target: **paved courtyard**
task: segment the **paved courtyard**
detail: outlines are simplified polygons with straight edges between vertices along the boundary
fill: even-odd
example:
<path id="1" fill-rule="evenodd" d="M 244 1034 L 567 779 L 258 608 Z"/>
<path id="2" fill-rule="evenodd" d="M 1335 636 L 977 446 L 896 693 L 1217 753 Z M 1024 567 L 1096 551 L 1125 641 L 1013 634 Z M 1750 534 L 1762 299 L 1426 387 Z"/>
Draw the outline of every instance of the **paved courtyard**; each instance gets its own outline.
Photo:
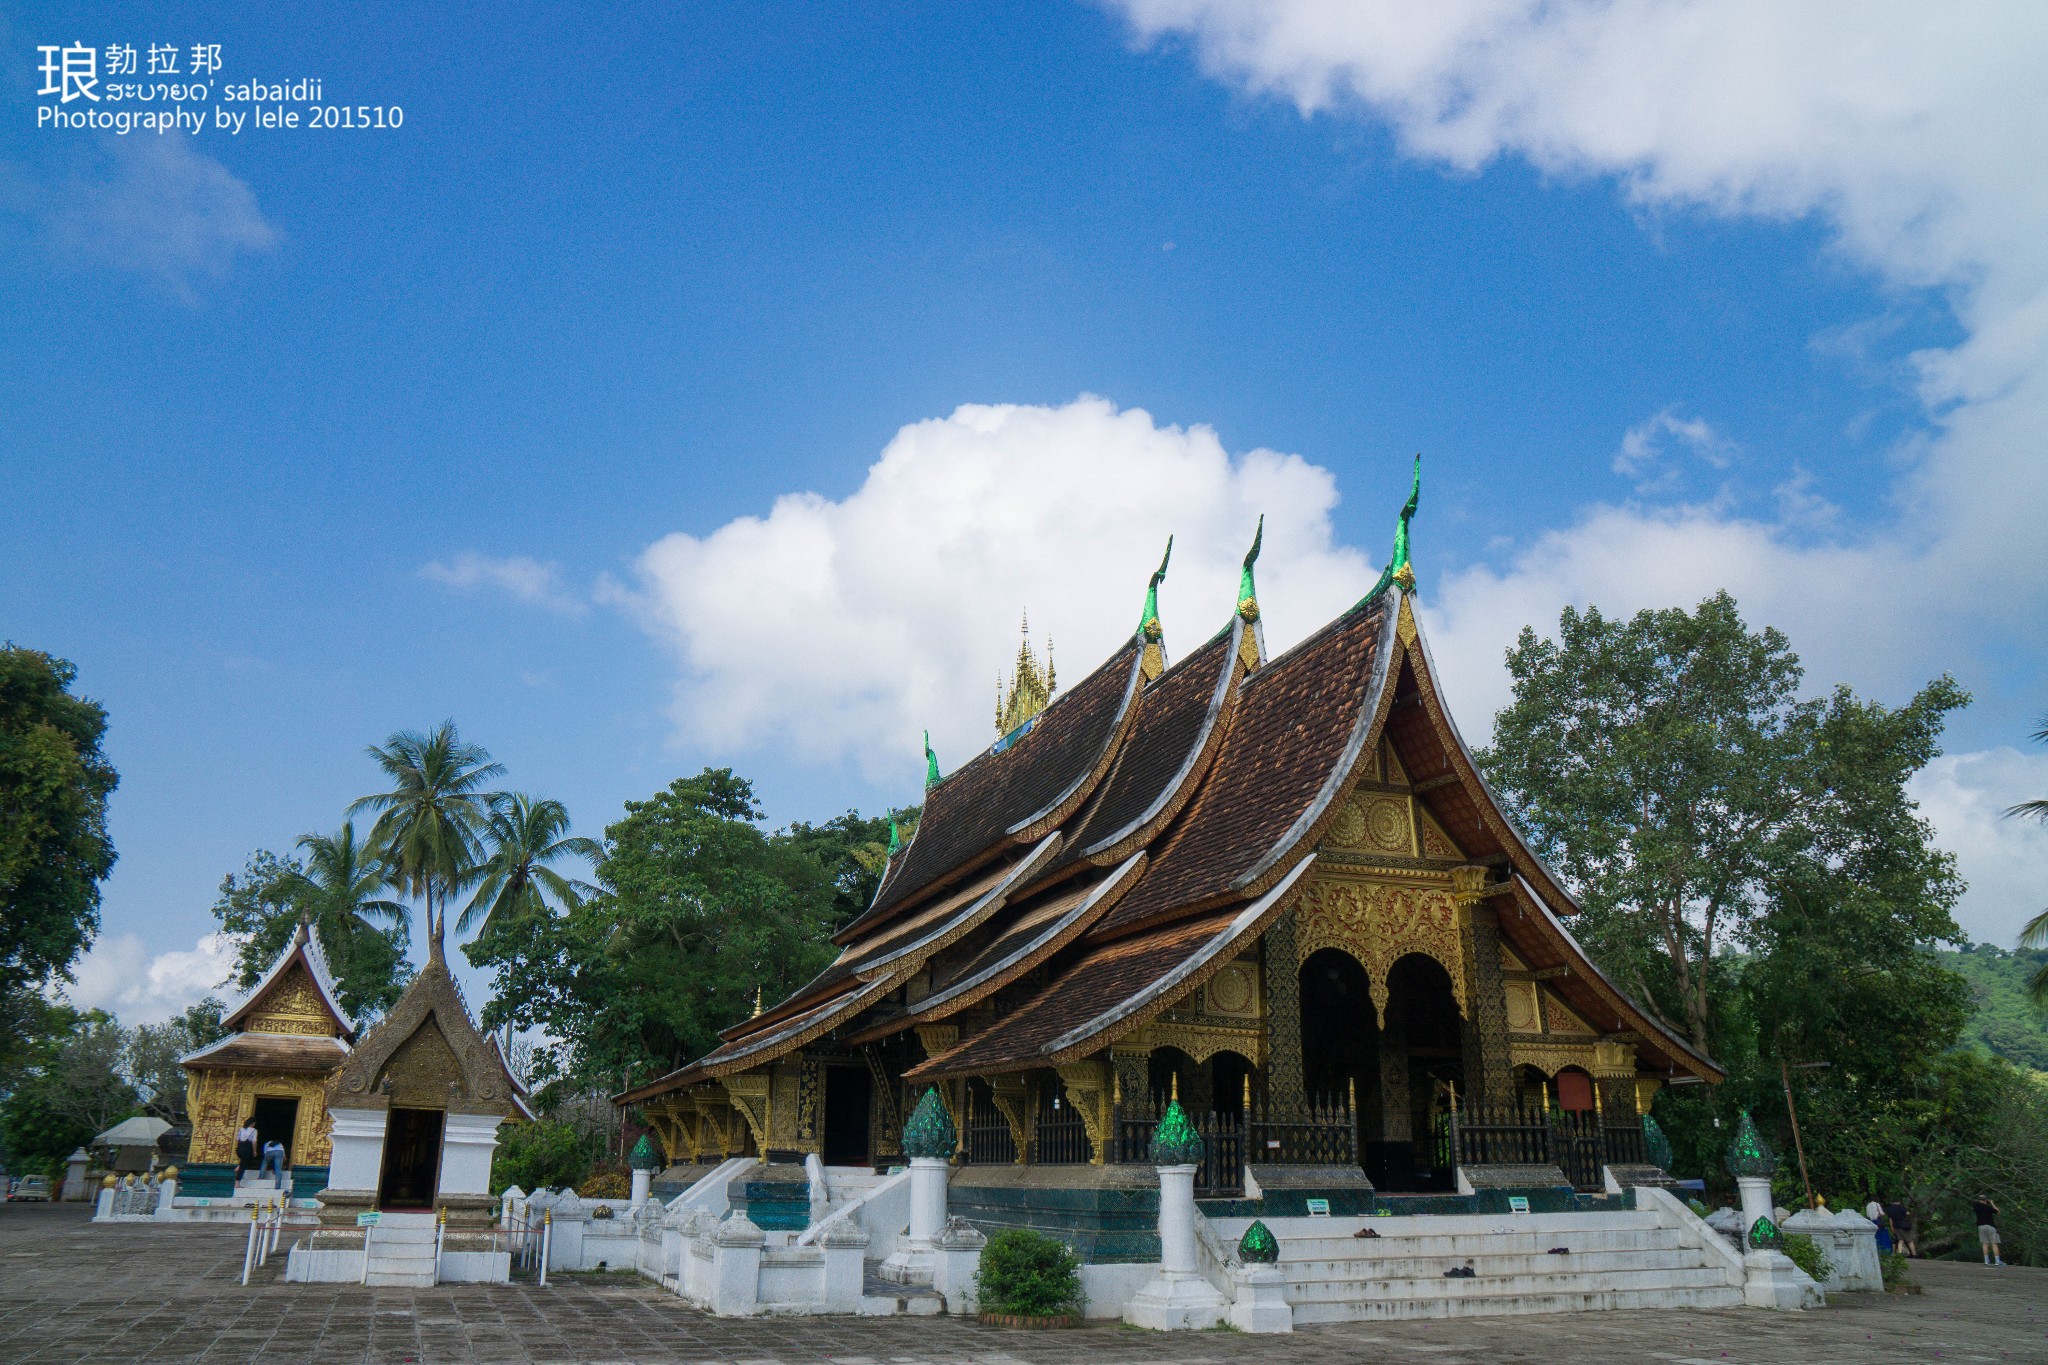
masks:
<path id="1" fill-rule="evenodd" d="M 2048 1361 L 2048 1271 L 1939 1264 L 1918 1266 L 1924 1296 L 1841 1295 L 1824 1311 L 1788 1315 L 1749 1310 L 1611 1313 L 1315 1328 L 1281 1338 L 1219 1333 L 1167 1336 L 1113 1325 L 1042 1334 L 1008 1331 L 951 1319 L 714 1319 L 628 1275 L 575 1276 L 538 1286 L 453 1286 L 427 1291 L 284 1285 L 278 1258 L 260 1283 L 240 1288 L 241 1229 L 89 1225 L 82 1206 L 0 1205 L 0 1361 L 114 1365 L 125 1362 L 368 1362 L 374 1365 L 457 1362 L 751 1362 L 755 1365 L 968 1365 L 1108 1365 L 1153 1361 L 1187 1365 L 1307 1365 L 1311 1362 L 1678 1362 L 1714 1365 L 1961 1361 Z"/>

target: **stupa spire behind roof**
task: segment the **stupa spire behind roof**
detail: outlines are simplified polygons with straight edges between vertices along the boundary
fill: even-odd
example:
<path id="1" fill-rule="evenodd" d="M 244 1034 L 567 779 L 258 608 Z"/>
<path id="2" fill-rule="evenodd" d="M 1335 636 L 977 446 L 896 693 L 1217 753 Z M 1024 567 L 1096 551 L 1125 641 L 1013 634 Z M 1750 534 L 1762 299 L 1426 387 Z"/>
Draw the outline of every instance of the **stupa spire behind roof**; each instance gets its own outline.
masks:
<path id="1" fill-rule="evenodd" d="M 1012 679 L 1006 690 L 1000 688 L 995 724 L 999 735 L 1008 736 L 1045 709 L 1056 690 L 1056 678 L 1052 658 L 1052 643 L 1048 637 L 1046 659 L 1042 668 L 1031 645 L 1027 611 L 1022 620 L 1021 639 Z"/>

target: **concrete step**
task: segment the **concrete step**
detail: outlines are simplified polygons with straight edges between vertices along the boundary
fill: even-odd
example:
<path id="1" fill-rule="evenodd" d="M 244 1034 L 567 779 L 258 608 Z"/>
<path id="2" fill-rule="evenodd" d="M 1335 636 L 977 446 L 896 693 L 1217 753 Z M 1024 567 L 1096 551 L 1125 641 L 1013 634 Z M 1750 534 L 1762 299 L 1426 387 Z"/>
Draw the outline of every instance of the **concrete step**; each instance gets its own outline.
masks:
<path id="1" fill-rule="evenodd" d="M 1574 1253 L 1666 1249 L 1687 1244 L 1684 1235 L 1676 1228 L 1568 1230 L 1415 1234 L 1381 1229 L 1377 1238 L 1357 1238 L 1350 1232 L 1329 1236 L 1278 1236 L 1284 1259 L 1347 1259 L 1359 1256 L 1388 1255 L 1458 1255 L 1543 1253 L 1553 1246 L 1569 1246 Z"/>
<path id="2" fill-rule="evenodd" d="M 1697 1266 L 1610 1271 L 1594 1274 L 1550 1274 L 1478 1275 L 1469 1278 L 1438 1275 L 1392 1278 L 1367 1284 L 1351 1281 L 1309 1280 L 1288 1282 L 1287 1299 L 1295 1303 L 1407 1298 L 1464 1299 L 1600 1290 L 1713 1287 L 1729 1285 L 1730 1274 L 1724 1269 Z"/>
<path id="3" fill-rule="evenodd" d="M 424 1272 L 395 1272 L 378 1270 L 374 1262 L 363 1283 L 373 1287 L 394 1287 L 431 1288 L 435 1284 L 431 1265 Z"/>
<path id="4" fill-rule="evenodd" d="M 1547 1275 L 1562 1273 L 1590 1274 L 1639 1269 L 1691 1269 L 1705 1264 L 1697 1248 L 1681 1247 L 1616 1251 L 1586 1252 L 1574 1247 L 1569 1255 L 1555 1256 L 1544 1253 L 1490 1254 L 1469 1257 L 1388 1255 L 1342 1259 L 1282 1261 L 1282 1270 L 1290 1282 L 1315 1280 L 1373 1282 L 1395 1278 L 1425 1278 L 1471 1262 L 1480 1277 L 1522 1274 Z"/>
<path id="5" fill-rule="evenodd" d="M 1714 1286 L 1562 1290 L 1514 1295 L 1499 1294 L 1466 1298 L 1420 1297 L 1357 1299 L 1295 1304 L 1293 1317 L 1297 1326 L 1318 1323 L 1639 1309 L 1706 1308 L 1740 1307 L 1745 1303 L 1742 1288 L 1724 1285 Z"/>

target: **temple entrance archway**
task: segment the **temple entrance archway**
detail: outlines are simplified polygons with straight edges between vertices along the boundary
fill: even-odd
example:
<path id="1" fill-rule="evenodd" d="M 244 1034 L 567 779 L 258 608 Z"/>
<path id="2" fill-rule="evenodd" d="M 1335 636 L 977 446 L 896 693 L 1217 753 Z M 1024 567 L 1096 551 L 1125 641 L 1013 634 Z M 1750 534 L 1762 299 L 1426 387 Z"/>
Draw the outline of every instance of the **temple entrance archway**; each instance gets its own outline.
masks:
<path id="1" fill-rule="evenodd" d="M 377 1206 L 382 1209 L 428 1209 L 432 1208 L 438 1184 L 444 1111 L 393 1106 L 389 1111 L 384 1140 Z"/>
<path id="2" fill-rule="evenodd" d="M 284 1165 L 288 1168 L 294 1164 L 298 1156 L 294 1140 L 300 1100 L 295 1097 L 259 1096 L 254 1102 L 250 1121 L 257 1130 L 259 1155 L 268 1142 L 276 1141 L 285 1147 Z"/>
<path id="3" fill-rule="evenodd" d="M 1426 954 L 1412 953 L 1395 960 L 1388 973 L 1386 1015 L 1379 1039 L 1379 1129 L 1376 1141 L 1365 1147 L 1367 1171 L 1381 1189 L 1422 1191 L 1450 1189 L 1455 1177 L 1448 1155 L 1446 1122 L 1451 1105 L 1465 1094 L 1463 1070 L 1463 1024 L 1450 976 L 1441 963 Z"/>
<path id="4" fill-rule="evenodd" d="M 866 1067 L 829 1066 L 825 1072 L 824 1121 L 821 1159 L 826 1165 L 863 1166 L 870 1164 L 870 1122 L 873 1105 L 873 1082 Z"/>

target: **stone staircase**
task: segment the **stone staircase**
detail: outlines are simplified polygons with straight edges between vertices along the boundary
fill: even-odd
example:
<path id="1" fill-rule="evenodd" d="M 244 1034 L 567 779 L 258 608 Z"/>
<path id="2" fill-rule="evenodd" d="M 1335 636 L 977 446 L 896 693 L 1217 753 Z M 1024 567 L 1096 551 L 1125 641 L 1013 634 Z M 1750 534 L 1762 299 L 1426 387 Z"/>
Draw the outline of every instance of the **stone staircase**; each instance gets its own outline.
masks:
<path id="1" fill-rule="evenodd" d="M 386 1212 L 381 1215 L 378 1224 L 370 1230 L 370 1254 L 365 1283 L 371 1286 L 431 1287 L 435 1282 L 436 1218 L 430 1213 L 399 1214 Z"/>
<path id="2" fill-rule="evenodd" d="M 858 1201 L 890 1177 L 886 1174 L 877 1174 L 869 1167 L 826 1166 L 825 1170 L 828 1207 L 833 1210 Z"/>
<path id="3" fill-rule="evenodd" d="M 1280 1267 L 1296 1325 L 1330 1322 L 1569 1312 L 1607 1309 L 1742 1306 L 1742 1273 L 1700 1242 L 1694 1230 L 1669 1226 L 1651 1212 L 1618 1211 L 1564 1214 L 1269 1220 L 1281 1247 Z M 1217 1230 L 1235 1239 L 1246 1220 L 1230 1220 Z M 1380 1236 L 1359 1240 L 1353 1234 L 1365 1224 Z M 1470 1277 L 1445 1274 L 1471 1267 Z"/>

